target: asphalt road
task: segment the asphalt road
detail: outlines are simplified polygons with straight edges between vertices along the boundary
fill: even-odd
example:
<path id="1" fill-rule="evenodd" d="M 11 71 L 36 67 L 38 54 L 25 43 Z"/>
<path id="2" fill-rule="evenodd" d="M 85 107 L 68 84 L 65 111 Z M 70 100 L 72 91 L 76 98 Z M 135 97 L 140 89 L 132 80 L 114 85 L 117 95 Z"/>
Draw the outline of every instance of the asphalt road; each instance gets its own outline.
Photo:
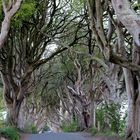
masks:
<path id="1" fill-rule="evenodd" d="M 86 140 L 86 138 L 85 138 L 79 134 L 75 133 L 55 133 L 51 132 L 49 133 L 35 134 L 28 137 L 28 140 Z"/>

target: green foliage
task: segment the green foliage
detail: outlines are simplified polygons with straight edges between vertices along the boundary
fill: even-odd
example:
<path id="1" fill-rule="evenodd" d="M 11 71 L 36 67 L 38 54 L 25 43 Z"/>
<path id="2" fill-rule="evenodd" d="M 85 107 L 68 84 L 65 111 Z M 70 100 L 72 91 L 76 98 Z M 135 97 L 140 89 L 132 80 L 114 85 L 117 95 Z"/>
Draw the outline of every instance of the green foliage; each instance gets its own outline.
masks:
<path id="1" fill-rule="evenodd" d="M 98 133 L 95 134 L 98 136 L 102 136 L 113 137 L 118 135 L 114 132 L 110 130 L 106 130 Z"/>
<path id="2" fill-rule="evenodd" d="M 125 136 L 125 132 L 126 124 L 127 113 L 125 113 L 124 117 L 120 120 L 119 133 L 120 136 L 123 137 Z"/>
<path id="3" fill-rule="evenodd" d="M 84 0 L 73 0 L 72 5 L 76 12 L 80 13 L 80 12 L 83 8 L 84 4 Z"/>
<path id="4" fill-rule="evenodd" d="M 48 131 L 49 129 L 48 125 L 46 124 L 43 129 L 43 131 Z"/>
<path id="5" fill-rule="evenodd" d="M 0 128 L 2 128 L 6 125 L 5 124 L 4 120 L 5 122 L 4 117 L 4 113 L 6 113 L 5 110 L 4 102 L 3 97 L 3 90 L 4 89 L 0 88 Z"/>
<path id="6" fill-rule="evenodd" d="M 15 15 L 12 20 L 12 25 L 18 27 L 20 27 L 22 25 L 23 21 L 27 20 L 26 21 L 30 19 L 31 16 L 35 13 L 36 9 L 36 2 L 33 0 L 27 0 L 23 2 L 20 9 L 19 10 Z M 4 14 L 3 15 L 2 1 L 0 0 L 0 21 L 2 21 Z"/>
<path id="7" fill-rule="evenodd" d="M 36 3 L 35 2 L 30 0 L 30 1 L 25 2 L 22 4 L 20 9 L 16 14 L 13 19 L 13 22 L 12 20 L 13 25 L 18 27 L 22 25 L 23 21 L 25 21 L 29 20 L 31 16 L 35 13 L 36 7 Z"/>
<path id="8" fill-rule="evenodd" d="M 7 138 L 11 140 L 19 140 L 20 139 L 20 135 L 17 129 L 16 129 L 12 127 L 8 127 L 6 128 L 2 128 L 0 129 L 0 133 L 2 136 Z"/>
<path id="9" fill-rule="evenodd" d="M 110 137 L 117 136 L 119 135 L 114 132 L 110 130 L 103 130 L 99 132 L 98 132 L 97 128 L 92 127 L 92 129 L 91 127 L 89 131 L 92 135 L 97 136 L 105 136 Z"/>
<path id="10" fill-rule="evenodd" d="M 26 125 L 25 132 L 36 134 L 37 132 L 38 134 L 37 128 L 33 123 L 29 123 Z"/>
<path id="11" fill-rule="evenodd" d="M 90 130 L 89 130 L 92 135 L 96 135 L 98 132 L 97 128 L 93 127 L 91 127 Z"/>
<path id="12" fill-rule="evenodd" d="M 0 112 L 3 111 L 4 111 L 4 106 L 3 93 L 3 88 L 0 88 Z M 0 117 L 1 119 L 1 115 Z"/>
<path id="13" fill-rule="evenodd" d="M 66 59 L 65 60 L 64 64 L 61 64 L 61 70 L 65 73 L 67 73 L 69 70 L 70 74 L 73 70 L 74 72 L 74 64 L 72 60 L 68 58 Z M 65 57 L 64 56 L 64 58 L 65 58 Z M 68 65 L 67 66 L 67 64 L 68 64 Z"/>
<path id="14" fill-rule="evenodd" d="M 3 10 L 2 5 L 2 1 L 0 0 L 0 20 L 1 22 L 3 17 L 2 14 L 2 8 Z"/>
<path id="15" fill-rule="evenodd" d="M 135 10 L 139 10 L 140 8 L 140 3 L 134 3 L 132 6 L 133 9 Z"/>
<path id="16" fill-rule="evenodd" d="M 98 121 L 101 127 L 101 131 L 103 129 L 105 121 L 104 123 L 104 110 L 100 109 L 98 109 L 97 112 L 96 116 L 97 120 L 97 123 Z"/>
<path id="17" fill-rule="evenodd" d="M 35 134 L 37 133 L 37 129 L 35 125 L 31 125 L 31 131 L 34 135 Z"/>
<path id="18" fill-rule="evenodd" d="M 117 104 L 111 103 L 113 104 L 107 105 L 108 104 L 103 105 L 100 109 L 97 110 L 97 120 L 100 124 L 101 128 L 101 130 L 107 129 L 111 129 L 112 132 L 116 132 L 117 134 L 119 132 L 120 120 L 120 106 Z"/>
<path id="19" fill-rule="evenodd" d="M 78 123 L 75 121 L 74 121 L 70 123 L 63 123 L 62 128 L 63 131 L 66 132 L 76 132 L 78 128 Z"/>
<path id="20" fill-rule="evenodd" d="M 93 136 L 97 136 L 108 137 L 115 137 L 116 138 L 117 137 L 122 139 L 123 137 L 124 139 L 124 135 L 125 136 L 123 132 L 122 136 L 120 133 L 119 135 L 111 130 L 103 130 L 99 132 L 98 132 L 97 128 L 92 127 L 92 129 L 91 127 L 89 131 Z"/>
<path id="21" fill-rule="evenodd" d="M 5 122 L 1 120 L 0 121 L 0 129 L 5 127 Z"/>

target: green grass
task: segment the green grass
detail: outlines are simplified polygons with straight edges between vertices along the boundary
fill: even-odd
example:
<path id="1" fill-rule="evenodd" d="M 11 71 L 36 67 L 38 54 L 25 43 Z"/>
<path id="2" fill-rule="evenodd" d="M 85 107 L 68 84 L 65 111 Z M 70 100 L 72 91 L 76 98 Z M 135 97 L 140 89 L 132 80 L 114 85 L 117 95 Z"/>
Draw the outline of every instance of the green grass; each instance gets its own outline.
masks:
<path id="1" fill-rule="evenodd" d="M 0 135 L 2 135 L 2 136 L 11 140 L 19 140 L 20 139 L 20 135 L 17 129 L 16 129 L 12 127 L 7 127 L 5 128 L 1 128 L 0 131 Z"/>
<path id="2" fill-rule="evenodd" d="M 98 132 L 99 131 L 95 128 L 93 127 L 89 129 L 89 131 L 92 135 L 96 135 Z"/>
<path id="3" fill-rule="evenodd" d="M 99 132 L 95 135 L 100 136 L 112 137 L 116 136 L 115 137 L 119 135 L 114 132 L 107 130 L 109 131 Z"/>
<path id="4" fill-rule="evenodd" d="M 124 140 L 125 136 L 124 133 L 120 134 L 116 134 L 116 133 L 110 130 L 102 131 L 100 131 L 98 132 L 97 128 L 95 128 L 93 127 L 89 129 L 89 132 L 94 136 L 98 136 L 111 137 L 117 137 L 121 139 L 122 140 Z"/>

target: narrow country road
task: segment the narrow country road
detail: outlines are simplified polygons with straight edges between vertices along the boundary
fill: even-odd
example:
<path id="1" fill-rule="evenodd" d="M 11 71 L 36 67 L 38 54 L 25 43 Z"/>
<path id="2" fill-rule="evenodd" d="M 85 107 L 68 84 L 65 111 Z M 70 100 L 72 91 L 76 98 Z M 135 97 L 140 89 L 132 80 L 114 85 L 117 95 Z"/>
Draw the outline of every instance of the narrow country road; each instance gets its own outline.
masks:
<path id="1" fill-rule="evenodd" d="M 21 140 L 121 140 L 117 137 L 111 137 L 113 138 L 109 137 L 94 137 L 90 135 L 92 134 L 86 133 L 80 133 L 82 132 L 76 133 L 62 133 L 64 132 L 60 133 L 56 133 L 50 132 L 51 133 L 46 132 L 48 133 L 36 134 L 30 134 L 26 135 L 28 134 L 23 134 L 21 138 Z"/>
<path id="2" fill-rule="evenodd" d="M 81 135 L 77 133 L 42 133 L 44 134 L 39 134 L 29 135 L 28 139 L 26 140 L 88 140 L 86 138 Z"/>

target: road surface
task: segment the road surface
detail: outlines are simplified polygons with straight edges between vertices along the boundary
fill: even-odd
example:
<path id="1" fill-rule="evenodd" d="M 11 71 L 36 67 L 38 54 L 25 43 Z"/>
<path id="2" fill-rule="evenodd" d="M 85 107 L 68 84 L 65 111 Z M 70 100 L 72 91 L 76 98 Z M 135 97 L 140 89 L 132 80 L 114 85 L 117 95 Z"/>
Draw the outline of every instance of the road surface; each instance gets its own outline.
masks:
<path id="1" fill-rule="evenodd" d="M 77 133 L 57 133 L 49 132 L 51 133 L 46 133 L 38 134 L 30 135 L 27 140 L 88 140 L 86 138 L 81 135 Z"/>
<path id="2" fill-rule="evenodd" d="M 76 133 L 57 133 L 49 132 L 51 133 L 45 132 L 47 133 L 37 134 L 23 134 L 21 138 L 21 140 L 121 140 L 117 137 L 102 137 L 104 136 L 100 137 L 101 136 L 95 137 L 91 136 L 91 134 L 83 132 L 81 133 L 82 132 Z"/>

